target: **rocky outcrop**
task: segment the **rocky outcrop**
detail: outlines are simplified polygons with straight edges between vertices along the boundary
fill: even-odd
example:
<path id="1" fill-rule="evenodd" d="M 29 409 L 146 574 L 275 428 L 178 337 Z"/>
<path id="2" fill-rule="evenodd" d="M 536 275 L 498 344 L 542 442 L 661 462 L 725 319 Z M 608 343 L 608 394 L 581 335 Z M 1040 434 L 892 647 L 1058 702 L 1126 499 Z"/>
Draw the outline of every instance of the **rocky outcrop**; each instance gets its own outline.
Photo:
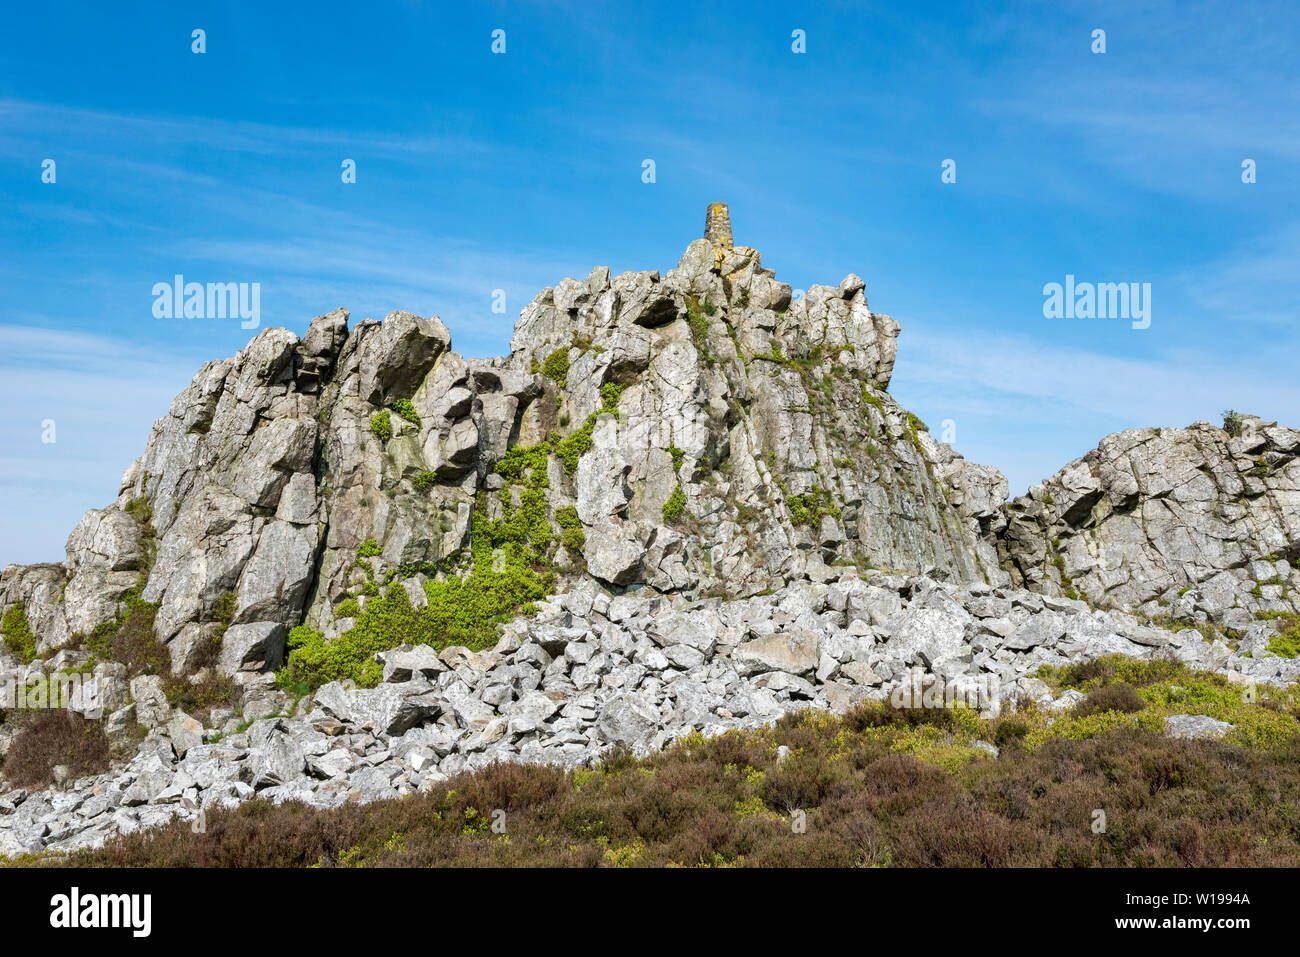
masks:
<path id="1" fill-rule="evenodd" d="M 1223 672 L 1233 683 L 1287 685 L 1300 679 L 1300 659 L 1246 657 L 1190 628 L 1173 631 L 1144 624 L 1125 612 L 1092 610 L 1083 602 L 975 583 L 962 586 L 920 577 L 846 570 L 828 583 L 794 582 L 771 594 L 736 600 L 614 595 L 590 581 L 542 604 L 536 616 L 509 624 L 495 647 L 483 652 L 410 646 L 383 652 L 384 682 L 371 690 L 333 681 L 297 703 L 285 695 L 268 710 L 252 711 L 203 733 L 192 718 L 157 700 L 149 719 L 152 730 L 130 762 L 106 775 L 69 782 L 69 790 L 0 793 L 0 855 L 93 846 L 120 834 L 254 798 L 330 807 L 435 789 L 452 774 L 501 761 L 547 762 L 571 767 L 596 760 L 613 745 L 645 754 L 693 731 L 708 734 L 763 725 L 788 712 L 809 708 L 843 711 L 858 703 L 922 693 L 922 681 L 941 678 L 940 694 L 992 714 L 1010 701 L 1063 712 L 1084 697 L 1075 690 L 1056 695 L 1036 675 L 1042 665 L 1058 666 L 1118 652 L 1139 659 L 1159 656 Z M 1224 735 L 1233 726 L 1202 715 L 1173 715 L 1167 722 L 1170 736 Z M 140 700 L 155 692 L 152 682 L 134 692 Z"/>
<path id="2" fill-rule="evenodd" d="M 0 587 L 0 613 L 20 604 L 42 651 L 64 646 L 121 614 L 129 592 L 158 605 L 155 626 L 178 674 L 191 670 L 210 641 L 221 639 L 218 667 L 233 675 L 278 667 L 287 631 L 302 623 L 330 633 L 341 602 L 365 598 L 393 580 L 409 582 L 418 603 L 423 580 L 465 572 L 473 523 L 498 519 L 518 507 L 518 494 L 493 471 L 507 451 L 548 441 L 546 521 L 575 508 L 583 545 L 542 555 L 572 580 L 588 574 L 610 587 L 647 586 L 661 593 L 746 595 L 802 578 L 825 581 L 836 563 L 930 573 L 961 581 L 1003 582 L 995 545 L 1007 485 L 995 469 L 968 464 L 888 396 L 899 324 L 868 308 L 863 280 L 851 275 L 835 286 L 813 286 L 797 301 L 751 248 L 733 245 L 724 207 L 711 210 L 710 239 L 696 240 L 669 273 L 596 271 L 543 290 L 521 313 L 507 358 L 468 361 L 452 351 L 441 321 L 400 312 L 351 326 L 343 309 L 317 318 L 301 340 L 285 329 L 267 329 L 232 359 L 208 363 L 155 424 L 144 454 L 127 469 L 115 504 L 88 513 L 69 538 L 64 565 L 8 567 Z"/>
<path id="3" fill-rule="evenodd" d="M 1236 436 L 1202 421 L 1184 429 L 1143 429 L 1120 432 L 1007 506 L 1008 524 L 1001 545 L 1014 582 L 1044 593 L 1077 595 L 1098 604 L 1140 609 L 1148 614 L 1218 623 L 1244 630 L 1258 613 L 1298 611 L 1296 562 L 1300 549 L 1300 432 L 1246 416 L 1237 418 Z"/>
<path id="4" fill-rule="evenodd" d="M 1037 669 L 1110 654 L 1165 655 L 1243 683 L 1292 684 L 1300 664 L 1269 651 L 1294 603 L 1300 498 L 1295 461 L 1300 433 L 1244 416 L 1227 432 L 1207 425 L 1122 432 L 1011 503 L 999 471 L 966 462 L 888 394 L 900 326 L 869 307 L 861 277 L 811 287 L 797 300 L 751 248 L 735 245 L 726 206 L 712 205 L 702 238 L 667 273 L 595 271 L 545 289 L 521 312 L 507 357 L 463 359 L 440 320 L 401 312 L 351 325 L 343 309 L 316 318 L 301 339 L 284 329 L 266 329 L 233 358 L 205 365 L 154 426 L 143 455 L 127 469 L 113 504 L 88 512 L 69 536 L 64 563 L 6 567 L 0 577 L 0 615 L 6 628 L 0 671 L 37 684 L 68 669 L 94 679 L 66 702 L 125 749 L 113 772 L 37 795 L 0 791 L 0 854 L 98 843 L 110 835 L 256 796 L 328 805 L 403 794 L 497 759 L 586 763 L 616 745 L 647 751 L 685 734 L 761 724 L 798 707 L 841 709 L 909 687 L 918 675 L 1002 699 L 1069 707 L 1078 691 L 1053 700 Z M 333 653 L 358 634 L 365 680 L 329 681 L 295 703 L 272 675 L 304 631 Z M 125 620 L 155 631 L 172 676 L 90 657 Z M 468 650 L 458 607 L 434 612 L 434 596 L 468 589 L 474 609 L 521 581 L 535 612 L 492 630 L 507 614 L 481 614 Z M 180 709 L 176 681 L 208 682 L 216 673 L 238 691 L 237 708 Z M 427 634 L 380 641 L 360 624 L 373 606 L 396 615 L 404 604 Z M 1202 723 L 1174 721 L 1170 733 L 1203 733 Z M 14 732 L 0 722 L 0 756 Z"/>

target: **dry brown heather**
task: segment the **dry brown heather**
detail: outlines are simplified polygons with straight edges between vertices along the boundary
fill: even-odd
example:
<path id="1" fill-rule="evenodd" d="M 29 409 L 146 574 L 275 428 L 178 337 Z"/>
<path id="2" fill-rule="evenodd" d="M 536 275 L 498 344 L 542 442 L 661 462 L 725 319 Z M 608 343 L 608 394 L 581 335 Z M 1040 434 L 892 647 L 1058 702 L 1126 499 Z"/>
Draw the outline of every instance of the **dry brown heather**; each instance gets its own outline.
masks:
<path id="1" fill-rule="evenodd" d="M 564 772 L 556 768 L 505 764 L 451 778 L 434 793 L 325 811 L 256 801 L 208 816 L 206 834 L 194 834 L 185 821 L 148 834 L 125 836 L 98 850 L 12 862 L 104 866 L 621 866 L 1298 866 L 1300 856 L 1300 735 L 1258 748 L 1217 741 L 1170 739 L 1127 723 L 1090 738 L 1051 738 L 1029 749 L 1035 716 L 1009 715 L 982 725 L 1003 749 L 997 760 L 946 754 L 967 718 L 950 711 L 901 711 L 874 704 L 838 719 L 815 711 L 791 715 L 764 731 L 692 738 L 645 760 L 619 755 L 600 767 Z M 806 809 L 806 833 L 793 832 L 791 810 Z M 505 835 L 490 828 L 495 809 L 505 810 Z M 1093 833 L 1094 808 L 1106 812 L 1105 834 Z M 782 762 L 776 752 L 782 744 L 791 750 Z"/>
<path id="2" fill-rule="evenodd" d="M 102 773 L 109 769 L 111 746 L 99 723 L 62 709 L 48 711 L 10 712 L 0 716 L 5 723 L 17 721 L 20 730 L 14 737 L 4 761 L 0 763 L 0 777 L 16 787 L 35 788 L 48 786 L 53 780 L 53 767 L 60 765 L 68 768 L 72 779 Z"/>

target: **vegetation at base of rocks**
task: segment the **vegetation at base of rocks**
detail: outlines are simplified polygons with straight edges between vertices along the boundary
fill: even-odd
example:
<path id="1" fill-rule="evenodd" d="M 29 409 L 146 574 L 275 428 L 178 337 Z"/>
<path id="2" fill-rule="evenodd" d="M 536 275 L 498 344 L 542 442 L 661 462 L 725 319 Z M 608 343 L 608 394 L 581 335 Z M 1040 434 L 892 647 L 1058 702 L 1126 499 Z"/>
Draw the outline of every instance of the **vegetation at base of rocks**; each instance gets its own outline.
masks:
<path id="1" fill-rule="evenodd" d="M 1284 613 L 1278 616 L 1290 622 L 1290 625 L 1271 638 L 1267 649 L 1277 656 L 1290 659 L 1300 657 L 1300 616 L 1293 613 Z"/>
<path id="2" fill-rule="evenodd" d="M 15 711 L 4 713 L 4 724 L 16 723 L 20 730 L 14 737 L 0 767 L 0 776 L 12 786 L 33 789 L 48 786 L 53 780 L 53 767 L 60 766 L 67 767 L 70 779 L 102 774 L 110 768 L 111 745 L 102 729 L 102 724 L 61 708 L 47 710 Z"/>
<path id="3" fill-rule="evenodd" d="M 214 707 L 234 704 L 238 696 L 238 688 L 231 678 L 218 673 L 216 666 L 223 637 L 237 610 L 236 595 L 227 592 L 217 599 L 206 617 L 206 623 L 213 626 L 211 635 L 202 639 L 191 653 L 184 674 L 172 674 L 169 649 L 157 637 L 154 624 L 159 605 L 146 602 L 139 596 L 143 586 L 137 586 L 124 596 L 125 611 L 115 621 L 100 624 L 82 643 L 91 658 L 88 668 L 101 661 L 119 663 L 125 666 L 127 680 L 143 675 L 157 675 L 169 704 L 194 716 L 199 716 Z"/>
<path id="4" fill-rule="evenodd" d="M 1300 708 L 1297 704 L 1297 686 L 1281 690 L 1267 685 L 1237 685 L 1220 674 L 1195 670 L 1171 659 L 1136 659 L 1113 655 L 1059 668 L 1044 666 L 1037 675 L 1058 692 L 1071 688 L 1084 692 L 1091 698 L 1098 691 L 1124 684 L 1128 690 L 1111 691 L 1093 701 L 1108 710 L 1076 709 L 1063 715 L 1027 710 L 1025 716 L 1032 726 L 1027 740 L 1032 747 L 1054 738 L 1080 738 L 1093 736 L 1111 728 L 1128 727 L 1159 733 L 1164 729 L 1164 717 L 1180 714 L 1203 715 L 1235 725 L 1224 740 L 1248 747 L 1267 750 L 1286 747 L 1300 732 Z M 1130 690 L 1144 703 L 1139 709 Z M 1047 717 L 1055 718 L 1048 726 Z"/>
<path id="5" fill-rule="evenodd" d="M 1223 420 L 1223 430 L 1231 437 L 1240 437 L 1243 432 L 1243 416 L 1235 410 L 1229 409 L 1222 412 Z"/>
<path id="6" fill-rule="evenodd" d="M 568 346 L 556 349 L 547 355 L 541 366 L 541 373 L 554 381 L 562 388 L 566 386 L 570 363 Z"/>
<path id="7" fill-rule="evenodd" d="M 1111 711 L 1126 713 L 1134 713 L 1144 709 L 1147 703 L 1132 686 L 1122 681 L 1096 688 L 1075 706 L 1073 712 L 1076 717 L 1085 718 L 1095 714 Z"/>
<path id="8" fill-rule="evenodd" d="M 809 493 L 792 495 L 787 498 L 787 506 L 790 512 L 792 523 L 797 526 L 811 526 L 819 523 L 824 516 L 840 517 L 841 510 L 835 506 L 829 493 L 816 484 Z"/>
<path id="9" fill-rule="evenodd" d="M 392 428 L 391 419 L 388 411 L 381 411 L 372 416 L 370 424 L 371 432 L 382 442 L 386 442 L 390 440 L 392 436 Z"/>
<path id="10" fill-rule="evenodd" d="M 583 427 L 563 438 L 552 437 L 533 446 L 511 446 L 493 467 L 509 489 L 522 485 L 517 502 L 496 519 L 489 518 L 486 492 L 477 497 L 472 518 L 470 555 L 429 567 L 390 569 L 381 582 L 369 560 L 382 555 L 382 546 L 372 538 L 357 548 L 358 566 L 367 574 L 361 592 L 368 597 L 364 609 L 354 596 L 335 609 L 334 619 L 354 618 L 355 626 L 330 641 L 310 625 L 292 629 L 287 641 L 288 660 L 277 676 L 281 687 L 307 691 L 331 680 L 350 678 L 362 686 L 374 686 L 383 673 L 373 654 L 407 642 L 442 648 L 457 644 L 475 650 L 495 644 L 497 626 L 523 612 L 554 589 L 555 567 L 549 556 L 557 536 L 547 516 L 548 460 L 553 453 L 570 476 L 582 454 L 590 450 L 595 422 L 603 412 L 616 413 L 623 386 L 608 382 L 600 388 L 602 408 L 588 417 Z M 586 537 L 575 507 L 568 506 L 555 511 L 559 542 L 579 565 Z M 416 609 L 399 578 L 418 571 L 443 577 L 423 584 L 428 606 Z"/>
<path id="11" fill-rule="evenodd" d="M 155 632 L 154 623 L 159 606 L 142 600 L 143 581 L 124 595 L 124 611 L 113 621 L 102 623 L 89 635 L 77 635 L 68 645 L 83 650 L 91 657 L 78 671 L 92 673 L 97 662 L 115 662 L 124 666 L 127 680 L 143 675 L 157 675 L 168 704 L 196 717 L 215 706 L 234 704 L 239 691 L 233 680 L 218 673 L 215 666 L 223 636 L 237 609 L 233 593 L 220 595 L 206 619 L 213 631 L 191 654 L 185 674 L 172 674 L 170 654 Z M 3 714 L 4 723 L 16 723 L 18 729 L 0 771 L 0 776 L 16 786 L 43 787 L 53 783 L 53 767 L 66 765 L 75 779 L 107 771 L 112 750 L 99 721 L 89 721 L 64 709 L 47 711 L 16 711 Z"/>
<path id="12" fill-rule="evenodd" d="M 421 425 L 421 420 L 410 399 L 406 398 L 399 398 L 392 403 L 390 407 L 399 417 L 413 424 L 418 427 Z"/>
<path id="13" fill-rule="evenodd" d="M 8 608 L 0 622 L 0 637 L 9 652 L 19 657 L 23 663 L 29 663 L 37 658 L 37 642 L 25 613 L 25 605 L 20 602 Z"/>
<path id="14" fill-rule="evenodd" d="M 436 476 L 434 472 L 426 470 L 418 474 L 412 481 L 412 485 L 417 491 L 426 492 L 430 490 L 434 485 L 436 481 Z"/>
<path id="15" fill-rule="evenodd" d="M 154 831 L 123 835 L 98 849 L 23 861 L 51 866 L 373 867 L 378 866 L 964 866 L 1300 866 L 1300 807 L 1276 796 L 1300 792 L 1300 740 L 1295 737 L 1273 749 L 1251 749 L 1226 741 L 1176 740 L 1133 726 L 1105 727 L 1089 738 L 1058 737 L 1027 748 L 1033 722 L 1016 713 L 986 722 L 964 709 L 900 709 L 872 702 L 839 718 L 814 710 L 787 715 L 771 727 L 706 737 L 693 733 L 662 753 L 639 759 L 617 752 L 598 765 L 565 771 L 556 766 L 504 763 L 450 777 L 430 793 L 327 810 L 255 800 L 231 810 L 211 808 L 202 835 L 181 820 Z M 973 733 L 998 743 L 998 757 L 968 746 Z M 506 812 L 506 834 L 481 825 L 497 808 Z M 1107 829 L 1093 833 L 1093 808 L 1108 808 Z M 802 834 L 791 826 L 797 812 L 806 816 Z"/>
<path id="16" fill-rule="evenodd" d="M 662 516 L 665 522 L 675 522 L 683 513 L 686 503 L 686 497 L 680 484 L 678 484 L 662 507 Z"/>

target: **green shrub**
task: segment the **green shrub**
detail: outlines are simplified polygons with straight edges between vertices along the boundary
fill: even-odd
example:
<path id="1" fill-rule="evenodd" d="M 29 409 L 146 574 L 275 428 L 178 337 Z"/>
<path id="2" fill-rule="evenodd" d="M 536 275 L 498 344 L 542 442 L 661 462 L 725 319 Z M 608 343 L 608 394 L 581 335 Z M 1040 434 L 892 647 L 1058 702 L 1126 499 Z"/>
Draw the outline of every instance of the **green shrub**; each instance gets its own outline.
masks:
<path id="1" fill-rule="evenodd" d="M 561 347 L 551 352 L 545 359 L 541 368 L 542 374 L 553 380 L 562 388 L 567 384 L 567 376 L 570 364 L 568 347 Z"/>
<path id="2" fill-rule="evenodd" d="M 506 479 L 507 483 L 512 485 L 523 480 L 526 472 L 534 474 L 539 470 L 544 474 L 549 450 L 549 443 L 544 442 L 531 446 L 511 446 L 494 467 L 494 471 Z"/>
<path id="3" fill-rule="evenodd" d="M 824 515 L 839 517 L 840 509 L 831 504 L 830 495 L 818 486 L 814 486 L 810 493 L 790 496 L 787 502 L 793 524 L 800 526 L 814 525 L 819 522 Z"/>
<path id="4" fill-rule="evenodd" d="M 589 415 L 583 426 L 564 438 L 553 444 L 555 453 L 570 477 L 575 474 L 579 458 L 591 449 L 593 441 L 592 436 L 597 418 L 604 413 L 617 414 L 619 401 L 624 387 L 616 383 L 605 383 L 601 388 L 602 405 L 600 410 Z"/>
<path id="5" fill-rule="evenodd" d="M 357 552 L 358 558 L 366 558 L 378 556 L 382 554 L 382 547 L 374 537 L 368 539 L 358 547 Z"/>
<path id="6" fill-rule="evenodd" d="M 369 598 L 354 627 L 331 641 L 307 625 L 292 629 L 287 642 L 288 660 L 277 676 L 281 688 L 312 689 L 330 681 L 351 678 L 363 687 L 373 687 L 382 678 L 382 668 L 374 659 L 375 653 L 404 643 L 425 644 L 440 649 L 457 644 L 475 650 L 495 645 L 498 625 L 532 609 L 531 603 L 543 598 L 554 589 L 555 575 L 544 553 L 554 538 L 546 513 L 545 492 L 547 485 L 544 455 L 526 451 L 510 460 L 517 463 L 525 454 L 533 460 L 519 506 L 496 520 L 488 518 L 482 494 L 476 503 L 471 522 L 471 562 L 468 575 L 425 582 L 427 607 L 416 610 L 401 582 L 393 582 L 383 591 L 374 581 L 367 581 Z M 358 549 L 358 555 L 379 553 L 373 538 Z"/>
<path id="7" fill-rule="evenodd" d="M 670 454 L 673 464 L 673 469 L 675 473 L 680 471 L 684 460 L 685 452 L 674 444 L 668 446 L 665 450 Z"/>
<path id="8" fill-rule="evenodd" d="M 436 476 L 434 472 L 425 470 L 418 474 L 412 483 L 416 491 L 426 492 L 434 486 L 436 481 Z"/>
<path id="9" fill-rule="evenodd" d="M 1234 410 L 1228 409 L 1223 412 L 1223 429 L 1230 437 L 1240 437 L 1243 432 L 1243 419 L 1241 414 Z"/>
<path id="10" fill-rule="evenodd" d="M 1074 706 L 1074 717 L 1083 718 L 1096 714 L 1108 712 L 1134 713 L 1144 709 L 1147 704 L 1134 687 L 1124 682 L 1120 682 L 1099 687 L 1088 693 L 1086 697 Z"/>
<path id="11" fill-rule="evenodd" d="M 556 520 L 562 529 L 561 543 L 566 550 L 576 555 L 580 555 L 585 545 L 585 535 L 582 523 L 574 506 L 565 506 L 556 511 Z"/>
<path id="12" fill-rule="evenodd" d="M 372 433 L 382 442 L 386 442 L 390 440 L 392 436 L 392 428 L 390 416 L 387 411 L 381 411 L 372 416 L 370 425 Z"/>
<path id="13" fill-rule="evenodd" d="M 25 663 L 29 663 L 37 657 L 37 641 L 30 628 L 29 622 L 25 614 L 25 606 L 20 602 L 8 608 L 0 622 L 0 635 L 6 648 L 21 659 Z"/>
<path id="14" fill-rule="evenodd" d="M 410 399 L 404 398 L 399 398 L 392 403 L 391 408 L 399 417 L 413 424 L 418 427 L 421 425 L 421 420 Z"/>
<path id="15" fill-rule="evenodd" d="M 686 499 L 684 492 L 679 483 L 662 507 L 662 515 L 665 522 L 674 522 L 679 518 L 685 509 Z"/>
<path id="16" fill-rule="evenodd" d="M 1290 659 L 1300 657 L 1300 624 L 1296 624 L 1279 633 L 1270 640 L 1268 650 L 1281 657 Z"/>

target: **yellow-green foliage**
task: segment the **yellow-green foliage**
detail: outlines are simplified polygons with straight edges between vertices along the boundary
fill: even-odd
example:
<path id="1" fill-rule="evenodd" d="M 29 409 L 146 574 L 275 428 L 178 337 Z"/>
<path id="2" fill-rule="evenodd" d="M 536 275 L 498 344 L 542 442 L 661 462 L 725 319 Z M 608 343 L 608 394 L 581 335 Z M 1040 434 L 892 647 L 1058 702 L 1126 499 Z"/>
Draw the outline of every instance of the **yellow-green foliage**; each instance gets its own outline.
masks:
<path id="1" fill-rule="evenodd" d="M 685 457 L 685 452 L 674 444 L 668 446 L 665 450 L 670 454 L 673 464 L 673 468 L 675 473 L 680 471 Z"/>
<path id="2" fill-rule="evenodd" d="M 406 398 L 399 398 L 392 403 L 391 408 L 401 418 L 417 426 L 420 426 L 421 420 L 410 399 Z"/>
<path id="3" fill-rule="evenodd" d="M 1296 623 L 1279 633 L 1270 640 L 1268 650 L 1280 657 L 1289 658 L 1300 657 L 1300 623 Z"/>
<path id="4" fill-rule="evenodd" d="M 624 387 L 616 383 L 605 383 L 600 390 L 602 405 L 600 410 L 591 414 L 580 428 L 557 442 L 552 442 L 554 452 L 563 465 L 568 475 L 575 475 L 580 457 L 592 448 L 592 434 L 599 415 L 603 413 L 617 413 L 619 400 Z"/>
<path id="5" fill-rule="evenodd" d="M 1050 717 L 1031 712 L 987 720 L 964 708 L 901 709 L 870 701 L 841 716 L 809 711 L 786 714 L 772 725 L 708 737 L 693 731 L 662 752 L 641 758 L 615 753 L 600 765 L 572 769 L 505 762 L 462 773 L 432 791 L 392 800 L 320 810 L 250 801 L 231 811 L 216 809 L 205 833 L 196 835 L 184 821 L 55 861 L 47 857 L 9 862 L 111 866 L 182 866 L 197 859 L 233 861 L 238 866 L 308 866 L 335 862 L 371 866 L 846 866 L 1079 867 L 1297 866 L 1300 862 L 1300 817 L 1290 796 L 1300 790 L 1300 739 L 1274 751 L 1211 741 L 1178 741 L 1134 727 L 1105 725 L 1131 716 L 1094 717 L 1095 738 L 1068 737 L 1028 751 L 1020 743 L 1030 723 Z M 1126 684 L 1152 689 L 1150 712 L 1175 691 L 1163 666 L 1126 673 Z M 1064 675 L 1066 680 L 1103 683 L 1113 679 L 1114 662 Z M 491 834 L 491 810 L 509 799 L 509 836 Z M 1092 831 L 1091 808 L 1118 808 L 1104 834 Z M 1220 685 L 1190 691 L 1192 700 L 1213 700 Z M 982 738 L 1003 748 L 996 760 L 974 744 Z M 794 810 L 806 813 L 807 829 L 790 827 Z M 1276 699 L 1261 700 L 1260 710 L 1275 710 Z"/>
<path id="6" fill-rule="evenodd" d="M 1078 717 L 1073 712 L 1051 715 L 1056 720 L 1048 727 L 1048 714 L 1031 709 L 1021 715 L 1032 725 L 1024 741 L 1032 749 L 1053 738 L 1086 739 L 1121 727 L 1134 727 L 1158 733 L 1165 731 L 1164 717 L 1179 714 L 1204 715 L 1236 726 L 1226 739 L 1243 745 L 1266 748 L 1280 747 L 1300 732 L 1300 724 L 1294 704 L 1295 687 L 1283 690 L 1264 685 L 1233 685 L 1221 674 L 1193 670 L 1178 662 L 1158 659 L 1146 660 L 1114 655 L 1058 669 L 1043 667 L 1038 675 L 1058 690 L 1073 687 L 1084 692 L 1121 682 L 1134 686 L 1148 706 L 1134 713 L 1111 711 Z"/>
<path id="7" fill-rule="evenodd" d="M 390 440 L 392 436 L 392 428 L 390 414 L 386 411 L 381 411 L 372 416 L 370 425 L 372 433 L 382 442 L 386 442 Z"/>
<path id="8" fill-rule="evenodd" d="M 790 511 L 793 524 L 802 526 L 817 524 L 825 514 L 838 517 L 841 510 L 833 504 L 828 492 L 815 485 L 810 493 L 790 496 L 787 500 L 787 505 Z"/>
<path id="9" fill-rule="evenodd" d="M 291 630 L 288 639 L 288 661 L 277 677 L 283 687 L 313 688 L 332 680 L 351 678 L 363 687 L 373 687 L 382 678 L 382 668 L 374 659 L 375 653 L 404 643 L 425 644 L 440 649 L 454 644 L 476 650 L 495 645 L 497 625 L 531 609 L 531 604 L 553 591 L 555 576 L 544 553 L 554 537 L 545 510 L 545 455 L 526 450 L 510 460 L 528 459 L 528 479 L 518 507 L 495 520 L 489 518 L 482 497 L 476 502 L 471 527 L 470 572 L 463 578 L 453 575 L 424 583 L 428 606 L 416 610 L 401 582 L 391 583 L 381 595 L 377 585 L 352 629 L 327 642 L 322 633 L 304 625 Z M 358 555 L 377 555 L 379 546 L 371 540 L 358 549 Z M 507 464 L 507 471 L 520 480 L 524 473 Z"/>
<path id="10" fill-rule="evenodd" d="M 0 634 L 7 649 L 19 657 L 25 664 L 35 660 L 37 653 L 37 642 L 25 614 L 25 606 L 20 602 L 8 608 L 0 622 Z"/>
<path id="11" fill-rule="evenodd" d="M 665 522 L 674 522 L 679 518 L 685 509 L 686 497 L 680 484 L 678 484 L 662 507 L 662 516 Z"/>
<path id="12" fill-rule="evenodd" d="M 556 520 L 562 529 L 561 541 L 565 549 L 571 553 L 580 554 L 585 544 L 585 536 L 582 523 L 574 506 L 565 506 L 556 511 Z"/>
<path id="13" fill-rule="evenodd" d="M 567 385 L 567 376 L 570 364 L 568 347 L 561 347 L 548 354 L 541 367 L 542 374 L 553 380 L 562 388 Z"/>
<path id="14" fill-rule="evenodd" d="M 645 847 L 645 843 L 638 838 L 630 844 L 619 847 L 608 848 L 604 850 L 604 857 L 607 863 L 615 867 L 631 867 L 636 865 Z"/>
<path id="15" fill-rule="evenodd" d="M 872 389 L 863 382 L 861 385 L 861 396 L 864 402 L 876 408 L 880 413 L 883 419 L 886 414 L 884 403 L 878 396 L 876 396 Z"/>

